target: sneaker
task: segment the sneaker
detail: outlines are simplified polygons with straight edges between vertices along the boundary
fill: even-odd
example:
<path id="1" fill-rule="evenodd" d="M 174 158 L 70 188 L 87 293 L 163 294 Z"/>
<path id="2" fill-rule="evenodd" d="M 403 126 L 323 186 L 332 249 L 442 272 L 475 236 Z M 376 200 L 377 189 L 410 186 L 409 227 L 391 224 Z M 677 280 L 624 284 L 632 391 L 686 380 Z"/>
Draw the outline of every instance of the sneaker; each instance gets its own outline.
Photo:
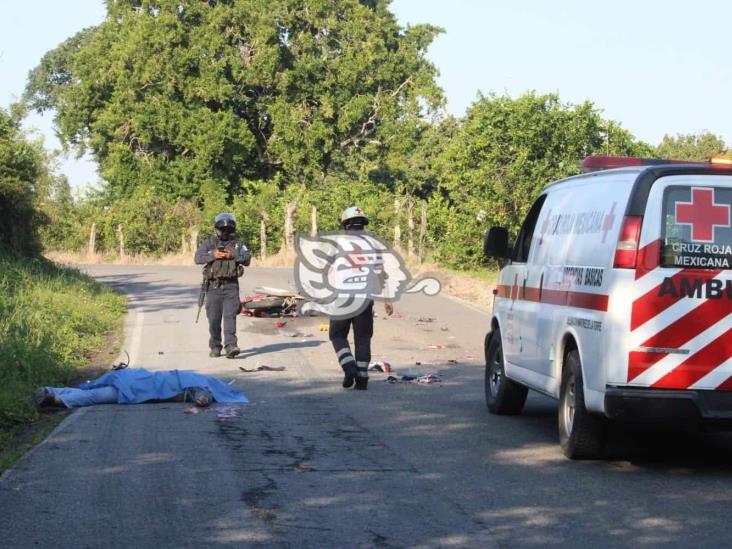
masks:
<path id="1" fill-rule="evenodd" d="M 235 345 L 229 345 L 225 347 L 224 351 L 227 358 L 234 358 L 240 353 L 240 349 Z"/>
<path id="2" fill-rule="evenodd" d="M 367 390 L 368 384 L 368 378 L 356 378 L 355 381 L 355 389 L 358 390 Z"/>
<path id="3" fill-rule="evenodd" d="M 221 356 L 221 348 L 219 347 L 215 347 L 210 350 L 209 357 L 216 358 Z"/>

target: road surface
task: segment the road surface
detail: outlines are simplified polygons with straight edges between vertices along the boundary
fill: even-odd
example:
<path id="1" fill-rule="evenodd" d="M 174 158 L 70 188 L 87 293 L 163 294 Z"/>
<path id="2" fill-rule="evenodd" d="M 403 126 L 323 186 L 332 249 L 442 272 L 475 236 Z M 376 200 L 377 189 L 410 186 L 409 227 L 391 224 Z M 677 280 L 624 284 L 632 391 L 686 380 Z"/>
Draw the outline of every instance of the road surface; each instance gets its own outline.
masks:
<path id="1" fill-rule="evenodd" d="M 374 360 L 388 360 L 400 373 L 440 373 L 442 384 L 384 383 L 384 374 L 373 374 L 367 393 L 340 388 L 341 375 L 320 319 L 296 319 L 278 331 L 272 319 L 239 318 L 238 333 L 243 355 L 235 360 L 208 358 L 206 322 L 194 324 L 199 268 L 187 267 L 94 266 L 88 272 L 130 296 L 125 345 L 134 366 L 152 369 L 193 369 L 220 377 L 243 391 L 252 402 L 240 408 L 188 415 L 185 404 L 110 405 L 76 410 L 43 442 L 0 479 L 0 537 L 2 547 L 372 547 L 657 546 L 729 546 L 728 517 L 732 502 L 732 443 L 727 435 L 616 429 L 607 461 L 573 462 L 562 457 L 556 441 L 556 403 L 532 392 L 522 417 L 490 416 L 484 406 L 482 344 L 489 316 L 448 297 L 408 296 L 396 306 L 401 318 L 385 319 L 381 307 L 375 325 Z M 284 269 L 250 269 L 242 281 L 242 295 L 258 285 L 286 286 L 292 274 Z M 242 372 L 262 365 L 286 367 L 283 372 Z"/>

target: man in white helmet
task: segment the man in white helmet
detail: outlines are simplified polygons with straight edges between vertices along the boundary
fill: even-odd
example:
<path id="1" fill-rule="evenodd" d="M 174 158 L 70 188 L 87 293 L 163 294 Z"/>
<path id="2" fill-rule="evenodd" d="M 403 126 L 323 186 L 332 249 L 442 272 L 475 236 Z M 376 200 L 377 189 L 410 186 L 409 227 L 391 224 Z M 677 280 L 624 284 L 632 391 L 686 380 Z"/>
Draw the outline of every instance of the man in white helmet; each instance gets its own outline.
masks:
<path id="1" fill-rule="evenodd" d="M 368 369 L 371 358 L 371 339 L 373 335 L 373 300 L 369 300 L 369 305 L 354 317 L 343 319 L 331 319 L 329 326 L 329 338 L 333 345 L 338 360 L 345 374 L 342 387 L 349 388 L 355 384 L 355 390 L 367 390 L 368 384 Z M 369 220 L 360 207 L 352 206 L 343 211 L 341 218 L 341 228 L 347 231 L 363 231 Z M 351 327 L 353 325 L 355 354 L 355 359 L 348 342 L 348 335 Z M 393 305 L 385 300 L 385 313 L 390 316 L 393 312 Z"/>

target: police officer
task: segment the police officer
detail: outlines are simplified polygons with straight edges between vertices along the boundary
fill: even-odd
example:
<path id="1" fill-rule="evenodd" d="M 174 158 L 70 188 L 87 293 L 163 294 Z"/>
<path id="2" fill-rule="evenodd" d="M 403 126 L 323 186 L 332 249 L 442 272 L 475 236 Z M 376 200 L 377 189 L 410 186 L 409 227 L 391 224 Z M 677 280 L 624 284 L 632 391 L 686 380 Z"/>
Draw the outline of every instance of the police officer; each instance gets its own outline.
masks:
<path id="1" fill-rule="evenodd" d="M 373 335 L 373 300 L 369 300 L 368 306 L 360 313 L 354 317 L 343 319 L 331 319 L 329 325 L 329 338 L 333 345 L 338 360 L 344 372 L 343 388 L 349 388 L 355 384 L 355 390 L 367 390 L 368 384 L 368 369 L 371 358 L 371 339 Z M 359 232 L 364 230 L 369 221 L 360 207 L 352 206 L 343 211 L 341 218 L 341 228 L 347 231 Z M 351 326 L 353 326 L 354 337 L 355 359 L 347 339 Z M 385 312 L 390 317 L 393 312 L 393 305 L 386 300 L 385 305 Z"/>
<path id="2" fill-rule="evenodd" d="M 195 254 L 195 263 L 204 265 L 204 278 L 207 282 L 206 303 L 206 311 L 209 324 L 209 344 L 211 357 L 221 357 L 222 349 L 221 324 L 223 318 L 223 329 L 224 335 L 223 350 L 227 358 L 233 358 L 241 352 L 237 345 L 236 326 L 236 319 L 241 307 L 239 292 L 238 277 L 243 274 L 243 266 L 249 266 L 252 257 L 245 244 L 235 238 L 236 222 L 234 215 L 229 213 L 219 213 L 214 220 L 215 233 L 200 244 Z"/>

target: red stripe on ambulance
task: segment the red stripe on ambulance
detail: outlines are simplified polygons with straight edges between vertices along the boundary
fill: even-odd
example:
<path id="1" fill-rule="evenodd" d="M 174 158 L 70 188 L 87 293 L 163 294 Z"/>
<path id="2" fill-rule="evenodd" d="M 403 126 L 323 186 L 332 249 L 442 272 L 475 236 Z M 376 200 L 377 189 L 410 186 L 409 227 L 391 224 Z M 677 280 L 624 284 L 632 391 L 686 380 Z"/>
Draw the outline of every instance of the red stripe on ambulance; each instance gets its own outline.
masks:
<path id="1" fill-rule="evenodd" d="M 660 266 L 661 240 L 658 239 L 641 248 L 638 251 L 638 256 L 635 275 L 636 280 Z"/>
<path id="2" fill-rule="evenodd" d="M 661 294 L 663 283 L 653 288 L 645 294 L 633 302 L 631 317 L 631 330 L 634 330 L 678 302 L 686 296 L 683 292 L 672 292 Z M 682 280 L 694 279 L 704 284 L 709 280 L 717 276 L 721 271 L 719 270 L 709 270 L 701 271 L 697 269 L 685 269 L 677 273 L 668 279 L 675 289 L 681 286 Z"/>
<path id="3" fill-rule="evenodd" d="M 598 294 L 586 292 L 581 292 L 561 290 L 552 290 L 544 288 L 502 285 L 497 285 L 496 290 L 496 296 L 502 298 L 535 302 L 593 310 L 605 312 L 608 310 L 608 296 L 603 294 Z"/>
<path id="4" fill-rule="evenodd" d="M 675 348 L 680 347 L 706 330 L 724 318 L 732 312 L 732 300 L 726 299 L 709 299 L 674 322 L 664 328 L 653 336 L 642 343 L 640 347 Z M 662 352 L 641 352 L 635 351 L 630 353 L 629 359 L 628 382 L 633 380 L 654 364 L 668 355 Z"/>
<path id="5" fill-rule="evenodd" d="M 720 336 L 691 356 L 670 372 L 651 385 L 657 388 L 687 388 L 697 382 L 732 356 L 732 327 Z"/>

